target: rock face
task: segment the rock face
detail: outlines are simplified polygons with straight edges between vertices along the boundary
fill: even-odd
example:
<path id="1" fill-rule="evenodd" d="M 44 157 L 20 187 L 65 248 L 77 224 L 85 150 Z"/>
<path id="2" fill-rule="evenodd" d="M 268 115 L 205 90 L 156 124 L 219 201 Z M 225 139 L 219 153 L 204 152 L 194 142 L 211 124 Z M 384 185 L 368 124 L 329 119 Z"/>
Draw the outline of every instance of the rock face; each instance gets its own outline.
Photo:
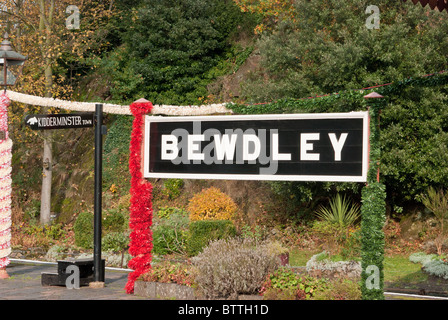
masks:
<path id="1" fill-rule="evenodd" d="M 355 280 L 359 280 L 361 277 L 361 271 L 362 271 L 360 262 L 354 261 L 331 261 L 326 258 L 321 257 L 326 253 L 322 253 L 313 256 L 306 264 L 306 270 L 309 275 L 315 277 L 320 278 L 324 277 L 330 279 L 346 278 Z"/>

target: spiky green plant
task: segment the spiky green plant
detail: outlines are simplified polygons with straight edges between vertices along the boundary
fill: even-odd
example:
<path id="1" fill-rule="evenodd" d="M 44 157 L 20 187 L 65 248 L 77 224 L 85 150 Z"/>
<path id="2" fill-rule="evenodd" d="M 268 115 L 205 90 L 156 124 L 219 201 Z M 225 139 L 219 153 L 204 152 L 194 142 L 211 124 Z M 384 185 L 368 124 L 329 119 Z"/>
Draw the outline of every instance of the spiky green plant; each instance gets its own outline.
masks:
<path id="1" fill-rule="evenodd" d="M 356 203 L 352 203 L 345 195 L 343 197 L 339 193 L 335 197 L 330 200 L 330 208 L 321 205 L 315 213 L 318 218 L 325 221 L 337 224 L 339 227 L 344 228 L 351 225 L 355 224 L 358 219 L 360 215 L 360 205 Z"/>

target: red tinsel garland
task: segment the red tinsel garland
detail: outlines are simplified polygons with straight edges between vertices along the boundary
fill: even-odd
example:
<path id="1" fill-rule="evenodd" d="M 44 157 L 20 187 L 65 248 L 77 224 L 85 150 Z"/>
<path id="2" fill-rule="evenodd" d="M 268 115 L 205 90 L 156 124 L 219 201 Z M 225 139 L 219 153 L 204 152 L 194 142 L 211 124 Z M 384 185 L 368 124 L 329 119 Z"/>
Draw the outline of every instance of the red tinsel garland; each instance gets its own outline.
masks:
<path id="1" fill-rule="evenodd" d="M 127 283 L 125 289 L 127 293 L 133 293 L 135 280 L 142 274 L 146 272 L 151 268 L 152 234 L 151 228 L 152 222 L 152 204 L 151 200 L 152 194 L 152 185 L 143 178 L 141 167 L 141 149 L 143 137 L 144 115 L 150 113 L 153 107 L 152 103 L 145 100 L 138 100 L 130 105 L 130 109 L 134 117 L 130 146 L 130 154 L 129 167 L 131 175 L 131 187 L 130 191 L 131 195 L 130 206 L 130 220 L 129 225 L 131 229 L 129 248 L 129 253 L 134 257 L 129 262 L 128 266 L 135 271 L 129 274 Z"/>

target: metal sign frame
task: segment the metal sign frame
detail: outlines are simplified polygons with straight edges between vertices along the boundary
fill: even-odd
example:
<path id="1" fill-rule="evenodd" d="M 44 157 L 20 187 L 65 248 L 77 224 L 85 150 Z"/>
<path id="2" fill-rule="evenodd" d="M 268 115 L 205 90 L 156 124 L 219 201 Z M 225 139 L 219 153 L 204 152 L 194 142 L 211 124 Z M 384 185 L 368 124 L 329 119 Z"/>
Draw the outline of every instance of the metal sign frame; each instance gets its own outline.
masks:
<path id="1" fill-rule="evenodd" d="M 159 117 L 147 115 L 145 118 L 144 139 L 142 146 L 142 168 L 144 178 L 170 178 L 193 179 L 214 179 L 237 180 L 305 181 L 361 182 L 366 182 L 369 159 L 369 117 L 368 112 L 351 112 L 349 113 L 319 113 L 297 114 L 252 115 L 203 116 L 171 117 Z M 362 154 L 357 156 L 362 161 L 360 173 L 355 175 L 351 174 L 346 175 L 344 174 L 335 175 L 323 174 L 300 174 L 294 175 L 286 174 L 248 174 L 197 172 L 193 173 L 187 172 L 150 172 L 150 162 L 154 160 L 151 156 L 151 149 L 155 150 L 153 145 L 151 145 L 151 124 L 168 123 L 181 125 L 187 123 L 193 123 L 196 127 L 197 133 L 202 134 L 200 127 L 202 123 L 217 122 L 225 122 L 235 124 L 234 128 L 238 127 L 237 123 L 248 122 L 255 124 L 258 122 L 268 123 L 272 121 L 281 127 L 282 121 L 301 120 L 305 120 L 308 124 L 314 121 L 318 122 L 321 120 L 347 120 L 358 119 L 362 121 L 362 137 L 358 137 L 357 140 L 362 141 Z M 280 152 L 277 139 L 276 151 L 279 161 L 284 163 L 288 156 Z M 312 147 L 308 146 L 307 155 L 311 156 L 309 160 L 313 160 Z M 335 133 L 331 143 L 341 141 L 341 133 L 338 139 Z M 270 141 L 272 150 L 274 141 L 271 134 Z M 200 160 L 190 162 L 192 163 L 199 164 Z M 253 127 L 254 133 L 260 127 Z M 201 141 L 195 141 L 198 145 L 197 152 Z M 319 132 L 320 128 L 315 128 L 314 131 Z M 245 163 L 250 163 L 250 161 L 245 161 Z M 312 139 L 312 136 L 306 136 Z M 341 131 L 340 127 L 337 131 Z"/>

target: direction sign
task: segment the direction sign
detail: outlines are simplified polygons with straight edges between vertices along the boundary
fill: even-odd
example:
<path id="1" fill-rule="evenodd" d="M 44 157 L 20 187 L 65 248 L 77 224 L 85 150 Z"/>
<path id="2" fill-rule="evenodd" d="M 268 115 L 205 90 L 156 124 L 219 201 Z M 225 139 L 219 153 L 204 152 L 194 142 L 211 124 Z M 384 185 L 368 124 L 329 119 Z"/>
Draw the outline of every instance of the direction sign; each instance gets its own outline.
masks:
<path id="1" fill-rule="evenodd" d="M 143 173 L 145 178 L 171 178 L 257 180 L 310 181 L 338 181 L 365 182 L 368 168 L 368 112 L 352 112 L 350 113 L 260 115 L 243 116 L 167 117 L 146 116 L 143 164 Z"/>
<path id="2" fill-rule="evenodd" d="M 72 114 L 49 114 L 27 115 L 25 118 L 25 124 L 34 130 L 60 129 L 79 128 L 94 127 L 94 113 L 74 113 Z"/>

